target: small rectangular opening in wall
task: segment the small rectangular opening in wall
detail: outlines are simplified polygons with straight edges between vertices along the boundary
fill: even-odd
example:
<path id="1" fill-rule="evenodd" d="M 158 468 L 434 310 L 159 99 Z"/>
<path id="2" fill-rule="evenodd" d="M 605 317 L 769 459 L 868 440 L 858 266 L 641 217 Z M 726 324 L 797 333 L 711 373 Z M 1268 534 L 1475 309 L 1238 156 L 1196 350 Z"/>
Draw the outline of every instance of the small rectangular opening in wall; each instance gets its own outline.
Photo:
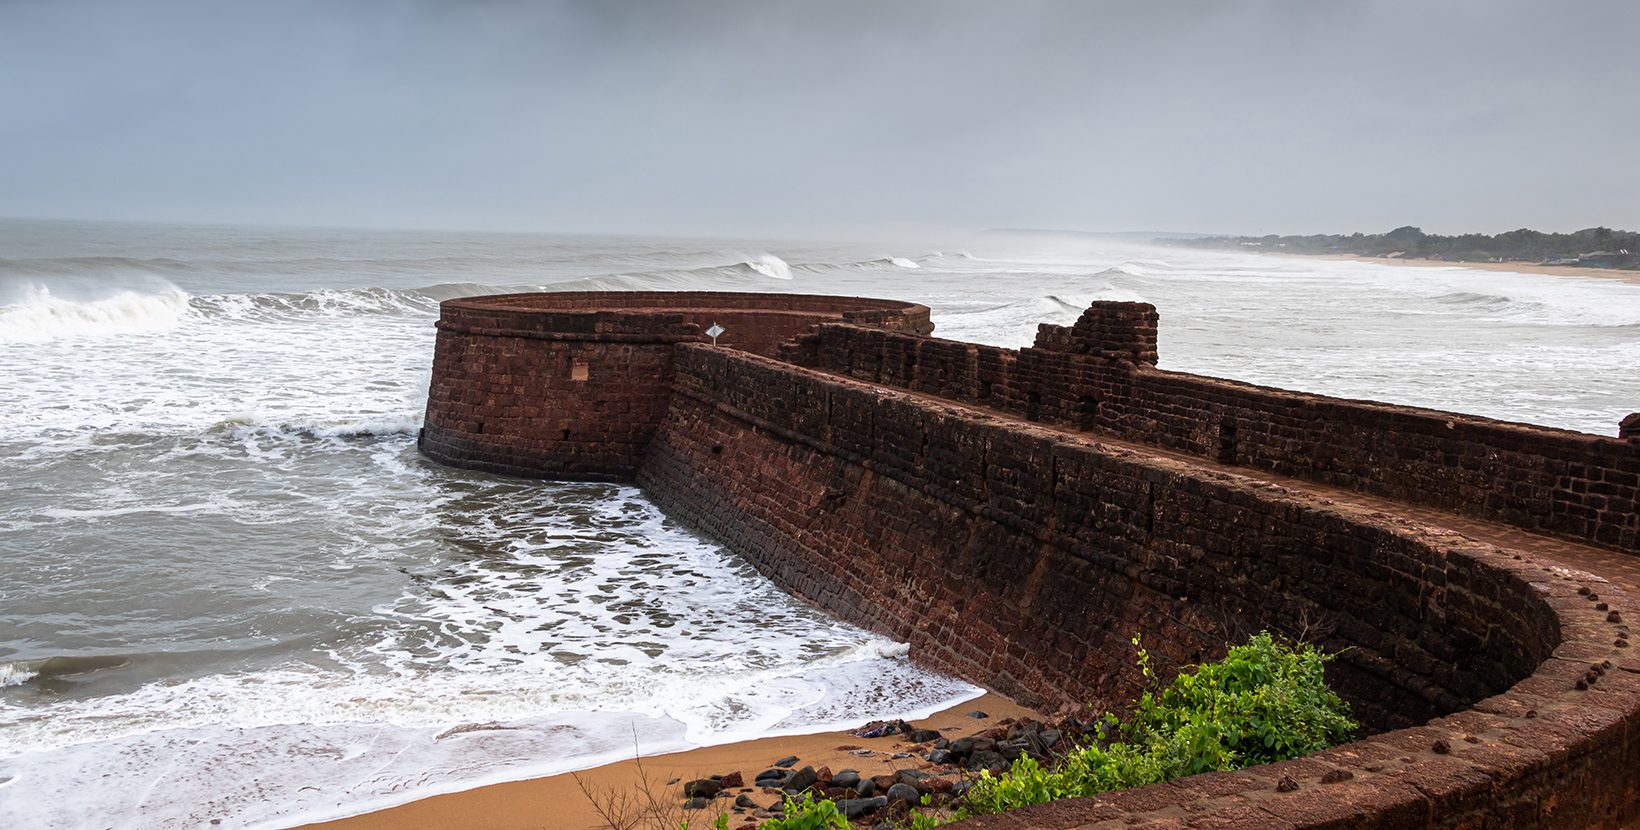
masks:
<path id="1" fill-rule="evenodd" d="M 1226 418 L 1221 421 L 1218 438 L 1219 442 L 1217 460 L 1223 463 L 1232 464 L 1237 464 L 1237 425 L 1233 419 Z"/>
<path id="2" fill-rule="evenodd" d="M 1097 426 L 1099 422 L 1099 402 L 1094 396 L 1084 395 L 1079 398 L 1079 424 L 1084 429 L 1091 429 Z"/>
<path id="3" fill-rule="evenodd" d="M 588 363 L 582 360 L 572 360 L 571 365 L 571 372 L 570 376 L 572 381 L 587 381 L 589 378 L 589 368 Z"/>

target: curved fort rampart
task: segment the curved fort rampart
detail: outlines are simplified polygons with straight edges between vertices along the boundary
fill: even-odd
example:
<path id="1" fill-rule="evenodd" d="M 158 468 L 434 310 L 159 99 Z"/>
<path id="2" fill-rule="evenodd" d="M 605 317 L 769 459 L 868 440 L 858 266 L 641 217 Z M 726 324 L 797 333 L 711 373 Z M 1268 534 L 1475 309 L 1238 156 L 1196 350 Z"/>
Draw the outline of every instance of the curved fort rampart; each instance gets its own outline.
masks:
<path id="1" fill-rule="evenodd" d="M 975 827 L 1342 827 L 1543 828 L 1619 827 L 1640 809 L 1640 664 L 1627 644 L 1635 603 L 1640 443 L 1443 413 L 1294 393 L 1156 370 L 1156 311 L 1144 304 L 1096 303 L 1074 327 L 1042 326 L 1035 347 L 1012 351 L 930 338 L 925 307 L 873 300 L 763 294 L 514 294 L 444 303 L 422 449 L 441 462 L 532 476 L 639 481 L 664 508 L 724 542 L 785 588 L 845 618 L 912 643 L 912 657 L 1035 705 L 1128 700 L 1140 687 L 1128 638 L 1139 631 L 1165 668 L 1212 658 L 1229 642 L 1261 629 L 1308 636 L 1340 655 L 1328 677 L 1374 734 L 1305 759 L 1045 805 L 970 823 Z M 700 332 L 715 321 L 727 330 L 715 347 Z"/>

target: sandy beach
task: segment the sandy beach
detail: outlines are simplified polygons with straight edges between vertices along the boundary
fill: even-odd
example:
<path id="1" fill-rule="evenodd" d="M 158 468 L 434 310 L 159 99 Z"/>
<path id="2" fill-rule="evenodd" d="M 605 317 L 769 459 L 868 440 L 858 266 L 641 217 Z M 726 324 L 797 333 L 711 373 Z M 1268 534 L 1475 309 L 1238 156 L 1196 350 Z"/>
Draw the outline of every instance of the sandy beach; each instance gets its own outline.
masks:
<path id="1" fill-rule="evenodd" d="M 1366 257 L 1349 254 L 1310 254 L 1263 251 L 1261 255 L 1279 257 L 1371 262 L 1389 265 L 1421 267 L 1453 267 L 1514 273 L 1588 277 L 1611 279 L 1640 284 L 1640 272 L 1575 266 L 1556 266 L 1525 262 L 1462 262 L 1437 260 Z"/>
<path id="2" fill-rule="evenodd" d="M 681 781 L 740 771 L 747 782 L 785 756 L 798 756 L 797 766 L 830 767 L 834 772 L 849 768 L 872 776 L 927 765 L 916 757 L 892 758 L 904 748 L 899 737 L 864 739 L 838 731 L 796 736 L 773 737 L 618 762 L 576 773 L 486 786 L 455 793 L 434 796 L 376 812 L 305 826 L 305 830 L 588 830 L 605 825 L 583 788 L 606 797 L 613 792 L 641 797 L 646 778 L 655 794 L 664 793 L 667 806 L 681 806 Z M 987 729 L 1004 719 L 1041 716 L 996 694 L 988 694 L 913 722 L 914 726 L 941 730 L 947 738 L 963 737 Z M 708 826 L 717 813 L 708 810 L 673 815 L 690 819 L 691 826 Z M 748 794 L 759 804 L 770 805 L 781 799 L 775 792 L 758 790 Z M 730 828 L 740 828 L 746 817 L 731 814 Z M 982 720 L 967 716 L 976 710 L 990 715 Z M 728 808 L 728 798 L 714 803 Z M 870 756 L 852 753 L 870 749 Z M 674 778 L 679 784 L 665 785 Z"/>

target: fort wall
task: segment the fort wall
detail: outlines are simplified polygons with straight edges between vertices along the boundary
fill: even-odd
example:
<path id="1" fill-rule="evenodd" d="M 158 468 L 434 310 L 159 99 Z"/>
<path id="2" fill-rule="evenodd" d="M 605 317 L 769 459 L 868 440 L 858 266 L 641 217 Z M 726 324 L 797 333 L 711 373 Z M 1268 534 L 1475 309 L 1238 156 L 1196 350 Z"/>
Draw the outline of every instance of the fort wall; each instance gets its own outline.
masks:
<path id="1" fill-rule="evenodd" d="M 725 328 L 719 345 L 758 354 L 773 354 L 779 344 L 824 322 L 847 322 L 924 335 L 932 329 L 926 307 L 910 303 L 844 297 L 710 292 L 560 292 L 486 296 L 446 301 L 441 306 L 428 406 L 419 444 L 424 453 L 440 463 L 513 475 L 580 480 L 630 481 L 670 401 L 674 345 L 685 342 L 711 342 L 704 331 L 715 323 Z"/>
<path id="2" fill-rule="evenodd" d="M 1376 441 L 1410 434 L 1433 413 L 1304 395 L 1155 371 L 1155 310 L 1132 304 L 1097 306 L 1073 328 L 1045 327 L 1034 349 L 998 350 L 824 318 L 808 323 L 770 357 L 701 343 L 693 321 L 666 307 L 562 317 L 557 309 L 492 326 L 479 297 L 472 308 L 446 305 L 423 445 L 437 459 L 549 478 L 582 461 L 578 444 L 553 444 L 557 420 L 602 419 L 636 426 L 596 474 L 634 477 L 667 512 L 715 536 L 785 588 L 844 618 L 911 643 L 913 658 L 1033 704 L 1127 701 L 1140 687 L 1129 637 L 1138 632 L 1163 670 L 1209 658 L 1258 629 L 1307 635 L 1340 654 L 1328 677 L 1374 734 L 1308 758 L 1032 808 L 969 823 L 973 827 L 1267 827 L 1616 828 L 1640 811 L 1640 664 L 1627 648 L 1628 627 L 1640 604 L 1600 579 L 1442 530 L 1047 426 L 1056 423 L 1149 439 L 1210 458 L 1267 459 L 1278 435 L 1296 459 L 1313 429 L 1305 412 L 1381 413 Z M 611 374 L 654 372 L 591 391 L 530 364 L 574 360 L 573 343 Z M 1234 441 L 1225 440 L 1225 420 L 1285 412 L 1294 424 L 1264 429 L 1234 419 Z M 873 323 L 918 331 L 917 317 L 872 309 Z M 1553 443 L 1566 433 L 1470 420 Z M 497 434 L 488 425 L 495 415 L 520 419 Z M 1364 449 L 1340 450 L 1368 465 Z"/>
<path id="3" fill-rule="evenodd" d="M 1446 538 L 1439 544 L 1401 527 L 1243 480 L 1107 447 L 1048 429 L 1031 429 L 727 350 L 681 347 L 674 403 L 639 473 L 639 483 L 669 511 L 728 543 L 784 587 L 856 622 L 910 642 L 919 659 L 1037 705 L 1094 700 L 1114 708 L 1138 695 L 1130 637 L 1142 632 L 1162 668 L 1221 657 L 1225 644 L 1265 629 L 1296 636 L 1308 630 L 1328 651 L 1341 651 L 1332 684 L 1379 731 L 1412 726 L 1507 689 L 1541 663 L 1556 644 L 1556 621 L 1521 582 L 1511 582 L 1475 544 Z"/>
<path id="4" fill-rule="evenodd" d="M 1346 649 L 1329 668 L 1329 681 L 1376 735 L 1305 759 L 1205 776 L 972 822 L 973 827 L 1187 826 L 1218 827 L 1617 827 L 1612 818 L 1634 815 L 1640 763 L 1640 662 L 1622 662 L 1595 699 L 1574 686 L 1595 661 L 1628 655 L 1612 639 L 1623 628 L 1576 591 L 1586 585 L 1489 545 L 1267 485 L 996 418 L 747 355 L 692 345 L 680 347 L 674 402 L 639 473 L 639 481 L 667 511 L 723 541 L 784 588 L 846 619 L 910 643 L 914 658 L 1033 704 L 1130 701 L 1142 688 L 1129 637 L 1138 632 L 1166 677 L 1179 665 L 1219 657 L 1225 645 L 1261 629 L 1310 635 L 1330 651 Z M 1618 596 L 1624 614 L 1640 613 L 1640 605 Z M 1283 778 L 1303 792 L 1281 793 Z"/>
<path id="5" fill-rule="evenodd" d="M 1156 369 L 1156 314 L 1151 306 L 1132 303 L 1096 303 L 1073 327 L 1041 326 L 1035 347 L 1012 350 L 830 324 L 788 346 L 784 356 L 793 362 L 873 382 L 988 407 L 1036 421 L 1098 431 L 1252 469 L 1263 470 L 1631 552 L 1640 551 L 1640 439 L 1611 438 L 1431 410 L 1326 397 Z"/>

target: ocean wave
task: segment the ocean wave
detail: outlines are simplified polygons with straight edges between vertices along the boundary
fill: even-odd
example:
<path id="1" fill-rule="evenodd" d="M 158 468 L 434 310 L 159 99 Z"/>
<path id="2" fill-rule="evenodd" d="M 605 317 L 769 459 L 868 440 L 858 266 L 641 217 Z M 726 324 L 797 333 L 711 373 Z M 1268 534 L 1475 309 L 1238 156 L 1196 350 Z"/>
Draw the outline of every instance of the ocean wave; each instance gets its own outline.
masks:
<path id="1" fill-rule="evenodd" d="M 429 293 L 372 287 L 318 290 L 297 294 L 269 293 L 250 293 L 209 295 L 193 298 L 193 307 L 206 317 L 240 320 L 283 320 L 319 317 L 342 317 L 366 315 L 418 316 L 437 313 L 438 299 Z"/>
<path id="2" fill-rule="evenodd" d="M 0 342 L 44 342 L 64 338 L 153 332 L 174 329 L 180 326 L 190 310 L 191 296 L 175 288 L 152 294 L 124 291 L 105 298 L 86 301 L 76 301 L 53 296 L 48 287 L 34 286 L 28 289 L 22 301 L 0 307 Z"/>
<path id="3" fill-rule="evenodd" d="M 0 661 L 0 687 L 17 686 L 35 679 L 69 677 L 101 671 L 124 668 L 132 665 L 134 657 L 126 655 L 65 656 L 12 661 Z"/>
<path id="4" fill-rule="evenodd" d="M 901 268 L 914 269 L 921 268 L 921 265 L 909 259 L 901 257 L 890 257 L 886 260 L 892 264 Z"/>
<path id="5" fill-rule="evenodd" d="M 1434 302 L 1446 305 L 1481 306 L 1487 306 L 1499 308 L 1506 306 L 1511 302 L 1511 298 L 1499 295 L 1462 291 L 1457 291 L 1432 298 Z"/>
<path id="6" fill-rule="evenodd" d="M 291 421 L 271 419 L 256 414 L 244 413 L 227 416 L 206 430 L 207 434 L 237 433 L 244 432 L 301 437 L 342 438 L 402 435 L 415 435 L 421 428 L 424 416 L 420 410 L 362 418 L 310 418 Z"/>
<path id="7" fill-rule="evenodd" d="M 710 680 L 675 686 L 667 704 L 632 709 L 609 705 L 583 710 L 559 708 L 549 696 L 507 687 L 514 677 L 345 677 L 293 666 L 286 670 L 145 687 L 136 699 L 66 703 L 55 713 L 56 727 L 83 728 L 82 740 L 36 740 L 47 730 L 37 720 L 13 725 L 20 745 L 32 751 L 0 759 L 0 777 L 21 782 L 10 813 L 25 826 L 201 826 L 213 818 L 235 827 L 285 827 L 377 809 L 444 792 L 582 769 L 627 758 L 757 737 L 845 728 L 876 716 L 915 719 L 979 695 L 980 689 L 929 673 L 907 660 L 869 660 L 729 689 L 690 700 L 686 694 L 711 688 Z"/>
<path id="8" fill-rule="evenodd" d="M 1112 276 L 1120 276 L 1139 277 L 1150 276 L 1151 272 L 1145 267 L 1132 262 L 1125 262 L 1100 271 L 1097 276 L 1105 277 Z"/>
<path id="9" fill-rule="evenodd" d="M 1611 300 L 1608 285 L 1585 286 L 1575 277 L 1517 276 L 1499 272 L 1471 272 L 1443 273 L 1441 283 L 1433 287 L 1440 292 L 1428 296 L 1434 307 L 1428 313 L 1474 316 L 1485 321 L 1534 326 L 1574 326 L 1604 329 L 1640 326 L 1640 294 L 1628 302 Z"/>
<path id="10" fill-rule="evenodd" d="M 1097 301 L 1144 301 L 1135 293 L 1107 284 L 1092 293 L 1077 293 L 1047 294 L 1006 303 L 942 312 L 936 322 L 943 337 L 1011 348 L 1027 346 L 1034 342 L 1038 326 L 1044 323 L 1066 326 L 1072 325 L 1091 304 Z"/>
<path id="11" fill-rule="evenodd" d="M 544 286 L 534 285 L 518 285 L 506 286 L 469 282 L 442 283 L 409 290 L 404 293 L 436 301 L 440 301 L 464 297 L 501 294 L 520 293 L 543 290 Z"/>
<path id="12" fill-rule="evenodd" d="M 146 258 L 91 256 L 79 257 L 16 259 L 0 259 L 0 278 L 30 281 L 127 279 L 149 277 L 167 278 L 187 276 L 198 272 L 199 268 L 193 264 L 166 258 Z"/>
<path id="13" fill-rule="evenodd" d="M 792 279 L 791 269 L 787 262 L 778 257 L 771 254 L 765 254 L 741 263 L 753 271 L 764 276 L 775 279 L 788 280 Z"/>

